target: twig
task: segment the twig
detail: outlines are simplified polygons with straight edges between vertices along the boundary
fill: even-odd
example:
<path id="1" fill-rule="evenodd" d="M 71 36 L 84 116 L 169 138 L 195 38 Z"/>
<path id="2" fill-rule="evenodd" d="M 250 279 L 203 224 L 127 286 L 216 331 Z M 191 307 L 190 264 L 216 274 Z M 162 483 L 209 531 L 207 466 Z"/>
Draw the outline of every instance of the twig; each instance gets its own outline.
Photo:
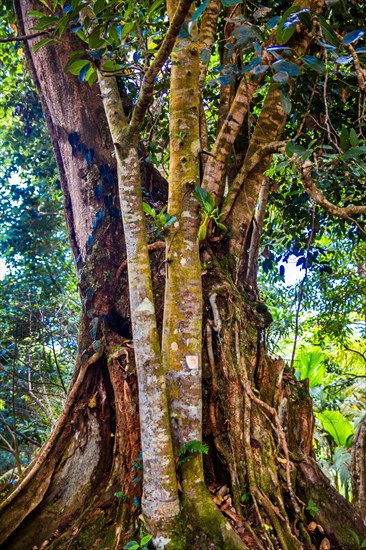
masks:
<path id="1" fill-rule="evenodd" d="M 356 219 L 350 217 L 354 215 L 366 214 L 366 206 L 356 206 L 340 207 L 331 202 L 325 197 L 323 193 L 315 184 L 311 175 L 311 169 L 313 166 L 312 161 L 308 160 L 302 164 L 298 165 L 297 168 L 302 177 L 303 186 L 306 192 L 314 201 L 317 204 L 330 214 L 354 222 L 362 233 L 366 233 Z"/>
<path id="2" fill-rule="evenodd" d="M 41 36 L 50 34 L 50 31 L 42 31 L 37 33 L 24 35 L 18 36 L 13 37 L 3 38 L 0 39 L 0 43 L 4 43 L 20 41 L 25 41 Z"/>
<path id="3" fill-rule="evenodd" d="M 165 249 L 166 245 L 165 241 L 156 241 L 156 242 L 148 244 L 148 248 L 149 252 L 158 250 Z M 115 281 L 118 281 L 121 275 L 126 268 L 127 266 L 127 259 L 125 259 L 120 265 L 117 270 L 115 274 Z"/>

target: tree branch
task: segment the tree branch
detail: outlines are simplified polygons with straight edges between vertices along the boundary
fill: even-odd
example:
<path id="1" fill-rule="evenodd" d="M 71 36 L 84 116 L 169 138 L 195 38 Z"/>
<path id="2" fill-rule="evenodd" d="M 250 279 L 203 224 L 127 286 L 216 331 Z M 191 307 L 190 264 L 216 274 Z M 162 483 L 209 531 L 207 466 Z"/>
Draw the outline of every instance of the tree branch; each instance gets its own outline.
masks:
<path id="1" fill-rule="evenodd" d="M 142 123 L 144 116 L 153 92 L 155 80 L 158 74 L 161 70 L 169 56 L 174 46 L 176 38 L 187 15 L 192 4 L 193 0 L 181 0 L 174 15 L 158 52 L 154 60 L 147 71 L 143 81 L 137 101 L 130 121 L 128 133 L 131 134 L 138 132 Z"/>
<path id="2" fill-rule="evenodd" d="M 234 180 L 224 201 L 221 211 L 222 216 L 220 220 L 223 224 L 229 214 L 237 196 L 244 182 L 247 178 L 250 172 L 266 157 L 274 153 L 283 151 L 286 145 L 286 141 L 274 141 L 260 147 L 242 166 L 240 171 Z"/>
<path id="3" fill-rule="evenodd" d="M 311 175 L 311 170 L 313 166 L 311 161 L 307 160 L 301 165 L 297 167 L 302 177 L 302 181 L 306 192 L 314 201 L 317 204 L 330 214 L 345 219 L 355 221 L 350 217 L 354 215 L 366 214 L 366 206 L 356 206 L 340 207 L 326 199 L 323 193 L 315 184 Z"/>
<path id="4" fill-rule="evenodd" d="M 37 33 L 29 34 L 18 36 L 13 37 L 3 38 L 0 39 L 0 43 L 4 43 L 22 41 L 26 41 L 41 36 L 50 34 L 50 33 L 49 29 L 48 31 L 41 31 Z"/>

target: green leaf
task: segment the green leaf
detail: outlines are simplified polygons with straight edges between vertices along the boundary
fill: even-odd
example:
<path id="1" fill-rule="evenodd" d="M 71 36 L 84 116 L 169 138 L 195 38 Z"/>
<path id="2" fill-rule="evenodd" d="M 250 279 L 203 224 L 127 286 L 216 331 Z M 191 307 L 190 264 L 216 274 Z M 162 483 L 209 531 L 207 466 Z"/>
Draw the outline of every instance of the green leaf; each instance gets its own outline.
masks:
<path id="1" fill-rule="evenodd" d="M 359 146 L 357 147 L 353 147 L 347 150 L 347 152 L 341 158 L 345 161 L 353 160 L 353 159 L 366 154 L 366 146 Z"/>
<path id="2" fill-rule="evenodd" d="M 49 4 L 47 0 L 39 0 L 48 10 L 53 11 L 50 8 Z"/>
<path id="3" fill-rule="evenodd" d="M 301 157 L 301 158 L 306 157 L 308 157 L 310 152 L 302 146 L 291 142 L 288 142 L 286 146 L 285 151 L 287 156 L 291 157 L 295 154 Z"/>
<path id="4" fill-rule="evenodd" d="M 276 172 L 279 172 L 285 168 L 289 166 L 289 162 L 287 161 L 283 161 L 279 163 L 276 166 Z"/>
<path id="5" fill-rule="evenodd" d="M 155 13 L 157 10 L 162 4 L 164 0 L 155 0 L 151 7 L 147 12 L 146 17 L 146 19 L 149 19 L 152 15 L 155 16 Z"/>
<path id="6" fill-rule="evenodd" d="M 89 60 L 81 59 L 83 60 L 79 60 L 72 63 L 69 68 L 69 72 L 74 75 L 79 75 L 83 68 L 90 64 L 90 62 Z"/>
<path id="7" fill-rule="evenodd" d="M 155 211 L 148 203 L 144 202 L 143 203 L 143 211 L 147 214 L 153 217 L 154 218 L 156 217 L 156 213 Z"/>
<path id="8" fill-rule="evenodd" d="M 288 94 L 282 90 L 281 89 L 280 97 L 281 103 L 285 114 L 290 114 L 292 109 L 292 104 Z"/>
<path id="9" fill-rule="evenodd" d="M 124 546 L 124 550 L 138 550 L 140 547 L 139 543 L 135 541 L 130 541 Z"/>
<path id="10" fill-rule="evenodd" d="M 354 428 L 346 418 L 338 411 L 332 411 L 327 410 L 316 414 L 317 417 L 325 431 L 334 439 L 335 443 L 339 446 L 350 447 L 350 438 L 354 433 Z"/>
<path id="11" fill-rule="evenodd" d="M 342 446 L 343 447 L 337 447 L 334 452 L 333 457 L 333 467 L 335 471 L 336 471 L 344 488 L 350 481 L 350 473 L 349 468 L 351 461 L 351 457 L 350 453 L 346 448 Z"/>
<path id="12" fill-rule="evenodd" d="M 361 542 L 359 537 L 357 533 L 352 530 L 350 530 L 351 535 L 355 541 L 358 547 L 360 547 L 360 542 Z"/>
<path id="13" fill-rule="evenodd" d="M 97 80 L 97 73 L 93 66 L 90 66 L 85 77 L 85 81 L 87 82 L 89 86 L 92 86 Z"/>
<path id="14" fill-rule="evenodd" d="M 338 38 L 333 29 L 322 15 L 317 15 L 318 18 L 324 38 L 327 43 L 333 46 L 337 47 L 339 46 L 339 42 Z"/>
<path id="15" fill-rule="evenodd" d="M 354 128 L 351 128 L 350 131 L 350 143 L 352 146 L 353 147 L 357 147 L 359 144 L 359 139 L 356 132 Z"/>
<path id="16" fill-rule="evenodd" d="M 325 378 L 326 374 L 326 369 L 324 363 L 324 356 L 321 350 L 317 348 L 311 349 L 304 347 L 299 350 L 296 359 L 296 370 L 299 374 L 300 380 L 309 379 L 309 386 L 312 388 L 321 385 Z"/>
<path id="17" fill-rule="evenodd" d="M 303 56 L 302 60 L 304 64 L 317 72 L 321 74 L 325 74 L 326 72 L 326 67 L 324 63 L 320 60 L 317 58 L 313 56 Z"/>
<path id="18" fill-rule="evenodd" d="M 275 61 L 272 65 L 272 68 L 277 72 L 284 72 L 288 73 L 289 76 L 293 76 L 294 77 L 299 75 L 301 71 L 300 67 L 296 64 L 295 63 L 283 60 L 277 60 L 279 61 Z"/>
<path id="19" fill-rule="evenodd" d="M 309 11 L 310 10 L 303 9 L 305 10 L 301 10 L 298 14 L 299 19 L 303 25 L 305 25 L 308 30 L 311 31 L 313 26 L 311 15 Z"/>
<path id="20" fill-rule="evenodd" d="M 42 18 L 46 17 L 48 18 L 50 16 L 47 16 L 42 12 L 35 10 L 30 10 L 26 13 L 36 18 Z"/>
<path id="21" fill-rule="evenodd" d="M 106 0 L 96 0 L 93 7 L 93 12 L 94 10 L 95 15 L 97 15 L 102 11 L 103 11 L 106 5 Z"/>
<path id="22" fill-rule="evenodd" d="M 198 233 L 198 239 L 199 241 L 203 241 L 206 237 L 207 232 L 207 228 L 205 223 L 204 223 L 200 225 Z"/>
<path id="23" fill-rule="evenodd" d="M 51 16 L 44 16 L 39 18 L 36 25 L 33 29 L 42 31 L 46 29 L 52 25 L 52 24 L 57 23 L 59 22 L 59 18 Z"/>
<path id="24" fill-rule="evenodd" d="M 117 491 L 119 492 L 115 492 L 114 495 L 117 498 L 123 501 L 126 501 L 128 497 L 127 496 L 123 491 Z"/>
<path id="25" fill-rule="evenodd" d="M 344 125 L 343 124 L 341 129 L 340 136 L 340 145 L 343 152 L 345 152 L 349 149 L 350 145 L 350 136 L 346 126 Z"/>
<path id="26" fill-rule="evenodd" d="M 178 454 L 178 456 L 182 456 L 187 453 L 202 453 L 207 454 L 209 450 L 209 449 L 208 445 L 198 440 L 191 440 L 184 444 L 181 448 Z"/>
<path id="27" fill-rule="evenodd" d="M 129 34 L 134 28 L 135 24 L 136 23 L 132 21 L 127 23 L 122 27 L 122 32 L 121 34 L 122 38 L 123 38 Z"/>
<path id="28" fill-rule="evenodd" d="M 55 28 L 55 34 L 57 34 L 61 37 L 64 33 L 70 22 L 70 17 L 71 16 L 67 15 L 61 18 L 60 18 Z"/>
<path id="29" fill-rule="evenodd" d="M 141 540 L 140 545 L 143 546 L 147 545 L 152 539 L 152 535 L 148 535 L 144 536 Z"/>
<path id="30" fill-rule="evenodd" d="M 102 70 L 107 72 L 111 72 L 115 73 L 121 71 L 121 66 L 110 60 L 106 60 L 102 65 Z"/>
<path id="31" fill-rule="evenodd" d="M 287 9 L 281 18 L 278 24 L 277 31 L 277 39 L 279 44 L 283 44 L 287 43 L 295 31 L 295 23 L 291 26 L 285 26 L 290 16 L 298 12 L 299 10 L 299 6 L 293 6 Z"/>
<path id="32" fill-rule="evenodd" d="M 215 207 L 215 200 L 213 196 L 205 189 L 201 187 L 197 186 L 195 190 L 195 197 L 200 204 L 207 212 L 211 212 Z"/>
<path id="33" fill-rule="evenodd" d="M 44 38 L 42 39 L 34 45 L 33 49 L 34 53 L 36 53 L 44 46 L 48 44 L 55 43 L 56 43 L 56 40 L 51 38 Z"/>
<path id="34" fill-rule="evenodd" d="M 97 49 L 103 45 L 104 41 L 100 39 L 101 30 L 102 30 L 100 26 L 97 26 L 88 37 L 88 45 L 90 49 Z"/>
<path id="35" fill-rule="evenodd" d="M 215 223 L 218 228 L 219 229 L 225 232 L 228 230 L 226 226 L 225 225 L 215 221 Z"/>
<path id="36" fill-rule="evenodd" d="M 310 515 L 313 517 L 315 516 L 318 511 L 318 508 L 314 502 L 310 499 L 309 498 L 306 508 L 306 510 L 309 511 Z"/>

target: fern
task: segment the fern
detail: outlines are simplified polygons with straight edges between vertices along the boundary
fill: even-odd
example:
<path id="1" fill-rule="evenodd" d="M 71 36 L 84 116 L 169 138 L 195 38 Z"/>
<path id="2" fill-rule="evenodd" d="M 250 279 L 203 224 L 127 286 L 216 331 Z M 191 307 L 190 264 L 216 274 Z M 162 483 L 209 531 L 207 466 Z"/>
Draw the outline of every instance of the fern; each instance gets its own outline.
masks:
<path id="1" fill-rule="evenodd" d="M 179 458 L 179 464 L 182 464 L 193 458 L 192 454 L 196 453 L 200 453 L 207 454 L 209 450 L 208 445 L 200 441 L 196 440 L 191 440 L 183 445 L 178 454 Z"/>

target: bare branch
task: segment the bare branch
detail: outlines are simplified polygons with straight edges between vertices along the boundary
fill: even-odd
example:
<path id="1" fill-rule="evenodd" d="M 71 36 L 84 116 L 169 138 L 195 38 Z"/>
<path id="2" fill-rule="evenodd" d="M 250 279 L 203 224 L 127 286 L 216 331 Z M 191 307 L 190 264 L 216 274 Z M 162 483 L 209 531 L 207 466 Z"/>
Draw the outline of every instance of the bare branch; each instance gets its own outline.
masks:
<path id="1" fill-rule="evenodd" d="M 50 32 L 49 30 L 47 31 L 41 31 L 37 33 L 30 34 L 18 36 L 9 37 L 0 39 L 0 43 L 4 43 L 21 41 L 25 41 L 30 40 L 36 38 L 40 36 L 48 35 Z"/>
<path id="2" fill-rule="evenodd" d="M 311 172 L 313 165 L 311 161 L 307 160 L 301 165 L 297 167 L 301 175 L 305 191 L 314 201 L 317 204 L 330 214 L 344 219 L 351 220 L 351 216 L 363 214 L 366 214 L 366 206 L 356 206 L 340 207 L 332 203 L 327 199 L 325 197 L 323 193 L 315 184 L 312 177 Z"/>

